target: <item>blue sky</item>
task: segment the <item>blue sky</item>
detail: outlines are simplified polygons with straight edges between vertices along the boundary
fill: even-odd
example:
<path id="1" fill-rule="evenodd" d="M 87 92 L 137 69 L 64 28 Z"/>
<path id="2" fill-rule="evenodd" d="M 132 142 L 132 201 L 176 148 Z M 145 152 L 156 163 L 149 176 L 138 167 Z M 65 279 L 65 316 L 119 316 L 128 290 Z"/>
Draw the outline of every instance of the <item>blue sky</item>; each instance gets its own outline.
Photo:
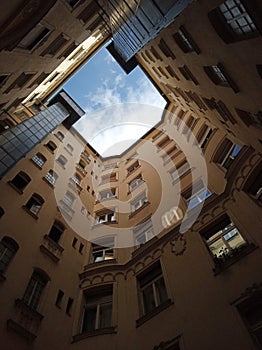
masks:
<path id="1" fill-rule="evenodd" d="M 107 156 L 121 153 L 126 148 L 138 139 L 160 120 L 166 102 L 150 82 L 140 68 L 136 67 L 132 72 L 127 75 L 115 61 L 104 46 L 100 51 L 85 64 L 63 87 L 76 102 L 85 110 L 86 114 L 74 126 L 97 151 L 102 155 Z"/>

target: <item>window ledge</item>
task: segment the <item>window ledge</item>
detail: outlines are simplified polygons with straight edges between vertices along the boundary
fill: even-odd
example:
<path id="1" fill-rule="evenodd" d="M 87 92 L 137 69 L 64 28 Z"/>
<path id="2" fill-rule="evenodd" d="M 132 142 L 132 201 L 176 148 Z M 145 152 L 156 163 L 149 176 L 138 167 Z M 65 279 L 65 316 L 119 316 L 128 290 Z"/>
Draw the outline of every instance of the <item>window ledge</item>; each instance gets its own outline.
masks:
<path id="1" fill-rule="evenodd" d="M 7 185 L 10 185 L 14 190 L 20 194 L 23 194 L 23 191 L 19 189 L 10 181 L 6 182 L 9 184 Z"/>
<path id="2" fill-rule="evenodd" d="M 114 258 L 106 260 L 105 260 L 98 262 L 93 262 L 88 264 L 84 266 L 84 271 L 94 268 L 99 268 L 101 266 L 112 264 L 116 264 L 117 262 L 118 261 Z"/>
<path id="3" fill-rule="evenodd" d="M 116 328 L 117 327 L 106 327 L 108 328 L 96 329 L 98 330 L 89 331 L 79 334 L 78 334 L 74 336 L 73 337 L 72 343 L 85 339 L 89 337 L 97 336 L 100 335 L 113 334 L 117 333 Z"/>
<path id="4" fill-rule="evenodd" d="M 135 211 L 133 212 L 129 215 L 129 219 L 130 219 L 146 207 L 151 203 L 148 201 L 145 203 L 139 208 Z"/>
<path id="5" fill-rule="evenodd" d="M 164 310 L 169 307 L 169 306 L 174 304 L 172 300 L 171 299 L 167 299 L 167 300 L 153 310 L 148 313 L 145 315 L 136 320 L 136 327 L 138 327 L 140 326 L 147 321 Z"/>
<path id="6" fill-rule="evenodd" d="M 221 273 L 235 263 L 258 248 L 255 244 L 251 243 L 246 243 L 248 244 L 243 245 L 237 249 L 233 255 L 225 257 L 226 258 L 214 258 L 215 266 L 213 269 L 214 275 L 215 276 Z"/>
<path id="7" fill-rule="evenodd" d="M 32 217 L 36 220 L 38 219 L 38 216 L 30 211 L 26 206 L 22 206 L 23 209 Z"/>

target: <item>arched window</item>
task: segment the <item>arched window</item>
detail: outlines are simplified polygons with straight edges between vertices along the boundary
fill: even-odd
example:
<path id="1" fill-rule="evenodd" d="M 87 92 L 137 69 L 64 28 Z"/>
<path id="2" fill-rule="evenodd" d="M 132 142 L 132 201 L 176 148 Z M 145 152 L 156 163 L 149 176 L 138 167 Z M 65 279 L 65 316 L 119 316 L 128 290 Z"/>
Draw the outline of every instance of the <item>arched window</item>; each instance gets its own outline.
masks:
<path id="1" fill-rule="evenodd" d="M 61 165 L 62 165 L 63 168 L 66 164 L 67 162 L 66 156 L 65 158 L 63 155 L 61 155 L 57 158 L 57 162 Z"/>
<path id="2" fill-rule="evenodd" d="M 5 213 L 5 212 L 3 208 L 1 206 L 0 208 L 0 219 Z"/>
<path id="3" fill-rule="evenodd" d="M 31 213 L 37 216 L 37 215 L 39 212 L 44 203 L 44 199 L 39 195 L 35 193 L 34 193 L 28 201 L 25 206 Z"/>
<path id="4" fill-rule="evenodd" d="M 51 168 L 48 173 L 45 176 L 45 178 L 48 182 L 49 183 L 53 186 L 54 186 L 58 178 L 58 176 Z"/>
<path id="5" fill-rule="evenodd" d="M 39 168 L 42 168 L 47 159 L 46 158 L 43 154 L 38 152 L 38 153 L 34 155 L 31 159 L 38 167 L 39 165 Z"/>
<path id="6" fill-rule="evenodd" d="M 48 237 L 54 241 L 54 242 L 58 243 L 60 239 L 60 238 L 63 233 L 65 229 L 65 227 L 60 221 L 56 220 L 55 221 L 52 226 L 49 232 Z"/>
<path id="7" fill-rule="evenodd" d="M 31 179 L 27 174 L 21 171 L 10 181 L 10 185 L 11 184 L 22 193 L 26 186 L 30 183 Z"/>
<path id="8" fill-rule="evenodd" d="M 55 143 L 52 141 L 50 141 L 46 144 L 44 145 L 52 152 L 54 152 L 57 147 Z"/>
<path id="9" fill-rule="evenodd" d="M 48 282 L 50 279 L 48 275 L 43 271 L 40 269 L 35 269 L 31 277 L 27 286 L 23 297 L 23 301 L 30 307 L 35 310 L 37 309 L 42 295 L 45 287 Z"/>
<path id="10" fill-rule="evenodd" d="M 17 251 L 18 251 L 19 247 L 15 240 L 14 240 L 10 237 L 6 236 L 1 240 L 0 245 L 0 273 L 1 273 L 5 272 L 7 268 Z"/>
<path id="11" fill-rule="evenodd" d="M 73 207 L 72 206 L 75 200 L 75 197 L 71 192 L 67 191 L 65 195 L 63 200 L 65 204 L 69 206 L 69 207 Z"/>
<path id="12" fill-rule="evenodd" d="M 64 137 L 64 134 L 62 132 L 58 131 L 55 135 L 60 141 L 63 141 Z"/>

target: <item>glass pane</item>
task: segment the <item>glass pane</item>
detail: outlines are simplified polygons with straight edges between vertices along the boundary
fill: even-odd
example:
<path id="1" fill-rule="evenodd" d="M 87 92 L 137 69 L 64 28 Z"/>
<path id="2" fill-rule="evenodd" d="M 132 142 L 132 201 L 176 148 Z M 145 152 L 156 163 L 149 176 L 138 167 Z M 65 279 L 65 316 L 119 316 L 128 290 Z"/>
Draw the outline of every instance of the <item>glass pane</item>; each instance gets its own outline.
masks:
<path id="1" fill-rule="evenodd" d="M 95 330 L 96 318 L 97 307 L 96 305 L 94 306 L 86 307 L 85 310 L 84 314 L 83 327 L 82 332 Z"/>
<path id="2" fill-rule="evenodd" d="M 142 295 L 143 293 L 143 299 L 144 313 L 146 314 L 152 310 L 156 307 L 156 304 L 153 292 L 153 286 L 151 285 L 144 289 Z"/>
<path id="3" fill-rule="evenodd" d="M 107 303 L 109 304 L 104 304 L 100 305 L 100 313 L 99 324 L 99 328 L 104 328 L 109 327 L 111 326 L 112 314 L 112 303 Z"/>
<path id="4" fill-rule="evenodd" d="M 158 296 L 158 303 L 160 304 L 167 300 L 168 298 L 164 281 L 163 277 L 162 277 L 156 281 L 155 284 L 157 290 Z"/>

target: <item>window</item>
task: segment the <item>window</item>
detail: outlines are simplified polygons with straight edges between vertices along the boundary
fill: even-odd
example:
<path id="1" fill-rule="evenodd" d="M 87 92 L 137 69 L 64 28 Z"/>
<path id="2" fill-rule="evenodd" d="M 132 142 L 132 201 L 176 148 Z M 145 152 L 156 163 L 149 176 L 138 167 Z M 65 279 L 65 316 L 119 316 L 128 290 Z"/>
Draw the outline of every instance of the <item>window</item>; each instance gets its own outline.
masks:
<path id="1" fill-rule="evenodd" d="M 76 245 L 77 241 L 78 243 L 78 239 L 74 237 L 72 243 L 72 247 L 74 247 L 75 249 Z"/>
<path id="2" fill-rule="evenodd" d="M 71 155 L 73 153 L 73 149 L 72 145 L 68 144 L 67 144 L 65 148 Z"/>
<path id="3" fill-rule="evenodd" d="M 28 201 L 25 206 L 26 209 L 30 212 L 36 216 L 37 216 L 40 210 L 44 203 L 44 199 L 39 195 L 35 193 L 34 193 L 30 199 Z"/>
<path id="4" fill-rule="evenodd" d="M 178 67 L 179 70 L 186 80 L 190 80 L 194 82 L 195 85 L 198 85 L 198 82 L 194 75 L 192 73 L 186 65 L 182 66 L 184 67 Z"/>
<path id="5" fill-rule="evenodd" d="M 186 30 L 185 27 L 181 26 L 178 31 L 173 37 L 177 44 L 183 52 L 187 53 L 192 52 L 200 53 L 200 51 L 198 47 L 195 43 L 192 38 Z"/>
<path id="6" fill-rule="evenodd" d="M 11 74 L 0 74 L 0 88 L 2 88 L 5 84 L 10 75 Z"/>
<path id="7" fill-rule="evenodd" d="M 104 239 L 98 242 L 92 244 L 92 252 L 90 261 L 91 263 L 95 263 L 103 261 L 110 260 L 114 258 L 114 238 L 112 237 L 110 238 Z"/>
<path id="8" fill-rule="evenodd" d="M 94 1 L 91 2 L 91 3 L 87 5 L 88 6 L 83 9 L 83 11 L 76 17 L 81 20 L 85 23 L 86 23 L 93 18 L 94 14 L 99 12 L 100 8 L 100 6 Z"/>
<path id="9" fill-rule="evenodd" d="M 262 77 L 262 64 L 257 64 L 256 67 L 258 73 L 261 79 Z M 0 88 L 1 86 L 1 81 L 0 83 Z"/>
<path id="10" fill-rule="evenodd" d="M 97 219 L 96 219 L 98 224 L 113 222 L 117 221 L 116 220 L 115 215 L 115 213 L 111 211 L 110 212 L 102 213 L 97 214 Z"/>
<path id="11" fill-rule="evenodd" d="M 83 253 L 84 245 L 85 244 L 80 243 L 79 248 L 79 253 L 82 254 Z"/>
<path id="12" fill-rule="evenodd" d="M 231 165 L 239 153 L 242 147 L 236 144 L 227 139 L 226 138 L 222 143 L 214 159 L 215 162 L 225 169 L 228 170 Z"/>
<path id="13" fill-rule="evenodd" d="M 165 67 L 167 71 L 171 77 L 175 77 L 179 82 L 180 79 L 179 78 L 172 67 L 168 65 L 168 66 Z"/>
<path id="14" fill-rule="evenodd" d="M 227 23 L 231 28 L 235 34 L 241 36 L 241 35 L 245 35 L 248 33 L 256 32 L 257 31 L 256 27 L 251 18 L 247 12 L 244 6 L 240 0 L 227 0 L 222 4 L 218 7 Z"/>
<path id="15" fill-rule="evenodd" d="M 225 215 L 216 222 L 212 224 L 208 227 L 201 231 L 200 230 L 201 235 L 205 238 L 207 245 L 214 258 L 222 259 L 226 259 L 232 256 L 239 248 L 247 243 L 239 232 L 235 225 L 231 221 L 227 215 Z"/>
<path id="16" fill-rule="evenodd" d="M 0 131 L 4 131 L 14 126 L 15 126 L 14 122 L 13 122 L 8 118 L 4 118 L 6 119 L 0 120 Z"/>
<path id="17" fill-rule="evenodd" d="M 71 178 L 74 183 L 78 186 L 82 185 L 81 184 L 81 179 L 79 175 L 78 174 L 74 174 Z"/>
<path id="18" fill-rule="evenodd" d="M 127 169 L 128 175 L 135 171 L 140 165 L 139 166 L 139 161 L 137 161 L 133 164 Z"/>
<path id="19" fill-rule="evenodd" d="M 152 223 L 152 222 L 150 219 L 145 222 L 139 225 L 138 226 L 138 227 L 133 230 L 134 236 L 134 244 L 136 248 L 138 248 L 154 237 L 154 231 Z"/>
<path id="20" fill-rule="evenodd" d="M 103 200 L 116 198 L 116 189 L 114 188 L 110 189 L 104 191 L 101 191 L 99 194 L 100 201 L 104 201 Z"/>
<path id="21" fill-rule="evenodd" d="M 0 219 L 5 213 L 5 212 L 3 208 L 1 206 L 0 208 Z"/>
<path id="22" fill-rule="evenodd" d="M 144 182 L 143 177 L 142 179 L 142 174 L 139 174 L 137 177 L 132 180 L 129 184 L 129 191 L 131 192 L 136 188 L 142 183 Z"/>
<path id="23" fill-rule="evenodd" d="M 39 55 L 44 56 L 48 54 L 53 56 L 67 43 L 69 39 L 65 34 L 62 33 L 58 35 L 50 44 L 50 45 Z"/>
<path id="24" fill-rule="evenodd" d="M 156 59 L 162 60 L 162 59 L 157 50 L 152 46 L 151 47 L 151 52 Z"/>
<path id="25" fill-rule="evenodd" d="M 203 202 L 210 196 L 211 196 L 211 192 L 207 189 L 209 188 L 205 188 L 203 182 L 201 181 L 195 185 L 194 189 L 194 193 L 192 193 L 192 188 L 191 188 L 183 194 L 183 196 L 185 199 L 187 203 L 188 207 L 188 209 L 192 209 L 198 205 L 199 204 Z"/>
<path id="26" fill-rule="evenodd" d="M 160 49 L 164 54 L 167 57 L 172 57 L 170 58 L 174 59 L 176 58 L 174 54 L 168 45 L 164 40 L 164 39 L 161 38 L 159 43 L 158 45 Z"/>
<path id="27" fill-rule="evenodd" d="M 214 28 L 218 34 L 226 43 L 230 43 L 251 38 L 257 36 L 258 34 L 257 26 L 254 21 L 259 22 L 259 15 L 254 11 L 251 16 L 248 12 L 244 4 L 239 0 L 227 0 L 220 5 L 209 13 L 208 16 Z"/>
<path id="28" fill-rule="evenodd" d="M 153 350 L 181 350 L 181 348 L 179 344 L 179 338 L 177 337 L 175 338 L 165 342 L 162 341 L 161 343 L 153 348 Z"/>
<path id="29" fill-rule="evenodd" d="M 10 184 L 16 188 L 17 189 L 22 193 L 23 191 L 29 183 L 30 183 L 31 179 L 27 174 L 21 171 L 10 181 Z"/>
<path id="30" fill-rule="evenodd" d="M 21 88 L 25 86 L 29 80 L 31 80 L 35 73 L 21 73 L 15 80 L 4 92 L 5 93 L 9 93 L 12 89 L 17 88 Z M 23 99 L 19 99 L 16 101 L 20 100 L 19 101 L 18 105 Z M 16 107 L 13 103 L 12 106 L 14 106 Z M 11 108 L 11 106 L 8 107 Z"/>
<path id="31" fill-rule="evenodd" d="M 61 308 L 62 298 L 63 300 L 64 292 L 60 290 L 59 289 L 57 296 L 55 304 L 57 306 L 60 308 Z"/>
<path id="32" fill-rule="evenodd" d="M 91 332 L 95 330 L 107 328 L 112 326 L 112 302 L 113 286 L 111 285 L 103 288 L 87 290 L 84 294 L 84 309 L 81 333 L 87 332 Z"/>
<path id="33" fill-rule="evenodd" d="M 256 291 L 258 292 L 255 292 L 249 297 L 248 298 L 237 305 L 237 308 L 247 328 L 254 340 L 259 349 L 262 345 L 262 298 L 261 291 Z"/>
<path id="34" fill-rule="evenodd" d="M 70 207 L 72 207 L 74 203 L 75 199 L 75 197 L 71 192 L 67 191 L 63 199 L 63 202 Z"/>
<path id="35" fill-rule="evenodd" d="M 260 128 L 262 127 L 262 111 L 260 111 L 255 114 L 242 110 L 238 109 L 236 109 L 236 111 L 239 116 L 244 123 L 248 126 L 252 125 L 252 126 Z"/>
<path id="36" fill-rule="evenodd" d="M 66 156 L 65 158 L 63 155 L 60 155 L 57 160 L 58 163 L 64 168 L 67 162 Z"/>
<path id="37" fill-rule="evenodd" d="M 156 308 L 168 300 L 168 297 L 162 272 L 160 262 L 158 262 L 145 271 L 139 275 L 137 277 L 140 293 L 142 305 L 142 314 L 145 315 L 151 312 Z"/>
<path id="38" fill-rule="evenodd" d="M 71 6 L 72 7 L 74 8 L 75 7 L 79 4 L 77 3 L 79 3 L 83 0 L 67 0 L 68 2 Z"/>
<path id="39" fill-rule="evenodd" d="M 57 147 L 55 143 L 51 141 L 50 141 L 46 144 L 44 145 L 53 153 Z"/>
<path id="40" fill-rule="evenodd" d="M 70 316 L 71 314 L 73 303 L 74 300 L 70 297 L 69 296 L 66 308 L 66 314 Z"/>
<path id="41" fill-rule="evenodd" d="M 222 101 L 218 101 L 215 105 L 215 107 L 217 111 L 223 119 L 225 122 L 229 121 L 233 124 L 237 123 L 236 122 L 236 121 L 232 114 L 227 107 Z"/>
<path id="42" fill-rule="evenodd" d="M 136 198 L 131 202 L 131 213 L 133 213 L 140 209 L 141 208 L 146 204 L 148 203 L 148 198 L 147 200 L 146 192 L 144 192 Z"/>
<path id="43" fill-rule="evenodd" d="M 227 72 L 224 66 L 220 63 L 219 64 L 210 66 L 205 66 L 204 69 L 205 72 L 214 84 L 226 87 L 231 87 L 236 93 L 240 91 L 238 87 Z"/>
<path id="44" fill-rule="evenodd" d="M 36 85 L 38 86 L 39 85 L 48 77 L 50 73 L 48 73 L 42 72 L 36 79 L 35 78 L 28 87 L 31 88 L 35 86 Z"/>
<path id="45" fill-rule="evenodd" d="M 38 153 L 32 157 L 31 160 L 40 168 L 42 168 L 47 159 L 46 159 L 44 155 L 40 153 Z"/>
<path id="46" fill-rule="evenodd" d="M 18 244 L 10 237 L 6 236 L 4 237 L 3 237 L 0 243 L 0 274 L 4 273 L 7 269 L 11 261 L 15 255 L 19 248 Z"/>
<path id="47" fill-rule="evenodd" d="M 200 148 L 205 149 L 206 146 L 209 140 L 210 139 L 213 132 L 213 129 L 205 124 L 201 129 L 197 137 L 198 144 Z"/>
<path id="48" fill-rule="evenodd" d="M 49 35 L 50 34 L 50 30 L 42 25 L 43 24 L 38 23 L 20 42 L 17 47 L 27 50 L 32 51 L 35 49 L 40 46 Z"/>
<path id="49" fill-rule="evenodd" d="M 35 310 L 38 308 L 41 297 L 43 293 L 45 287 L 49 279 L 47 275 L 43 272 L 39 270 L 35 270 L 33 273 L 27 286 L 23 297 L 23 301 L 30 307 Z"/>
<path id="50" fill-rule="evenodd" d="M 81 168 L 84 170 L 86 166 L 86 163 L 81 160 L 80 160 L 78 164 L 80 167 Z"/>
<path id="51" fill-rule="evenodd" d="M 54 241 L 54 242 L 58 243 L 65 229 L 65 227 L 62 223 L 57 220 L 56 219 L 52 226 L 49 232 L 48 237 Z"/>
<path id="52" fill-rule="evenodd" d="M 171 169 L 170 174 L 174 184 L 176 182 L 180 179 L 184 176 L 185 176 L 191 171 L 189 163 L 186 161 L 184 161 L 179 164 L 178 164 L 176 168 Z"/>
<path id="53" fill-rule="evenodd" d="M 59 131 L 55 133 L 55 136 L 61 141 L 63 141 L 64 137 L 63 133 Z"/>
<path id="54" fill-rule="evenodd" d="M 244 186 L 244 191 L 253 199 L 259 204 L 262 205 L 262 163 L 255 168 Z"/>
<path id="55" fill-rule="evenodd" d="M 45 176 L 45 178 L 50 185 L 54 186 L 58 178 L 58 176 L 51 168 L 48 173 Z"/>

